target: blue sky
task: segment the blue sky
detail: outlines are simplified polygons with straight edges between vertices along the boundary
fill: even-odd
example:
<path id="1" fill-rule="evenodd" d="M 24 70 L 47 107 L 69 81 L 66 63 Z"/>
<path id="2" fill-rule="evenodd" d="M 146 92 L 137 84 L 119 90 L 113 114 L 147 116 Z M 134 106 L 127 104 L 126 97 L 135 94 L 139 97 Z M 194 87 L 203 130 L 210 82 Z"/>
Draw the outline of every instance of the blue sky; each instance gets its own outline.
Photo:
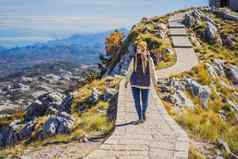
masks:
<path id="1" fill-rule="evenodd" d="M 16 45 L 21 43 L 31 42 L 44 41 L 67 36 L 78 33 L 87 32 L 96 32 L 114 29 L 117 28 L 126 28 L 130 29 L 131 26 L 140 20 L 144 16 L 148 17 L 165 14 L 175 10 L 192 6 L 196 6 L 207 5 L 207 0 L 0 0 L 0 45 Z"/>

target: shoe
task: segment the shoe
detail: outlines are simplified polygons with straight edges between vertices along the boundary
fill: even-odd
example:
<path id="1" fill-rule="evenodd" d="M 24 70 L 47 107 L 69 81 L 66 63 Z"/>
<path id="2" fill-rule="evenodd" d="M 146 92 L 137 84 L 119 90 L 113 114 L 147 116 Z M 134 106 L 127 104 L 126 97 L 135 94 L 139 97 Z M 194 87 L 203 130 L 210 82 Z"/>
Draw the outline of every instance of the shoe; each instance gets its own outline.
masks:
<path id="1" fill-rule="evenodd" d="M 134 123 L 132 124 L 136 125 L 140 123 L 140 120 L 137 120 L 132 122 Z"/>
<path id="2" fill-rule="evenodd" d="M 143 117 L 144 122 L 146 119 L 146 114 L 144 112 Z"/>
<path id="3" fill-rule="evenodd" d="M 139 123 L 144 123 L 145 121 L 146 120 L 143 119 L 139 120 Z"/>
<path id="4" fill-rule="evenodd" d="M 138 119 L 138 120 L 133 122 L 134 126 L 135 125 L 142 123 L 143 123 L 143 119 Z"/>

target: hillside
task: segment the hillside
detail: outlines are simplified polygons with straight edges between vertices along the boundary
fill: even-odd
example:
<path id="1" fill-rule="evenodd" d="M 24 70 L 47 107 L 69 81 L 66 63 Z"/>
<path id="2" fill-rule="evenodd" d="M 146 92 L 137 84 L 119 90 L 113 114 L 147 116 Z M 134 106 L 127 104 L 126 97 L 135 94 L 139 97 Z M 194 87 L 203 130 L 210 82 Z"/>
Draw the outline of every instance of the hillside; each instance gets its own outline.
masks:
<path id="1" fill-rule="evenodd" d="M 108 50 L 107 54 L 101 58 L 101 68 L 105 78 L 100 79 L 99 77 L 88 80 L 86 84 L 76 90 L 71 95 L 48 94 L 40 97 L 34 102 L 23 112 L 18 112 L 14 115 L 1 117 L 1 124 L 0 133 L 5 136 L 0 142 L 2 156 L 22 156 L 26 157 L 33 154 L 38 157 L 42 155 L 50 156 L 53 158 L 52 154 L 61 155 L 54 151 L 54 146 L 50 148 L 45 152 L 45 147 L 59 143 L 80 143 L 93 141 L 100 138 L 106 139 L 114 131 L 117 106 L 116 101 L 120 82 L 128 67 L 130 60 L 134 53 L 134 46 L 138 40 L 143 40 L 147 42 L 150 51 L 156 65 L 157 70 L 168 68 L 176 64 L 177 59 L 168 30 L 168 17 L 174 13 L 160 17 L 144 18 L 139 22 L 133 26 L 127 36 L 117 31 L 108 36 L 106 46 Z M 175 12 L 175 13 L 186 12 L 184 23 L 194 49 L 199 59 L 199 65 L 195 66 L 192 70 L 166 78 L 160 78 L 158 82 L 157 92 L 170 115 L 189 135 L 190 141 L 189 158 L 191 159 L 238 158 L 238 128 L 237 124 L 238 120 L 238 86 L 238 67 L 237 63 L 238 57 L 238 29 L 237 22 L 233 19 L 228 18 L 219 12 L 214 12 L 205 8 L 194 8 Z M 41 147 L 42 151 L 34 151 L 34 147 Z M 23 149 L 31 149 L 27 153 Z M 65 154 L 70 155 L 62 149 Z M 86 154 L 81 154 L 80 158 Z"/>

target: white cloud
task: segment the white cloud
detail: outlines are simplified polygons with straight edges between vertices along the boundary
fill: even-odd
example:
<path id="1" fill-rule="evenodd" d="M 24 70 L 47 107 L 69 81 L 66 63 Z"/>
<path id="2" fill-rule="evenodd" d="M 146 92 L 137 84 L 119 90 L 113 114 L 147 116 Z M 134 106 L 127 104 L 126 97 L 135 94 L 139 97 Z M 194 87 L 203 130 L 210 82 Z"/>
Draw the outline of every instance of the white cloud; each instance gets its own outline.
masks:
<path id="1" fill-rule="evenodd" d="M 79 28 L 83 26 L 89 26 L 87 27 L 98 25 L 108 27 L 122 27 L 129 24 L 130 23 L 129 19 L 125 18 L 117 18 L 101 16 L 95 17 L 97 16 L 0 16 L 0 28 L 32 28 L 32 27 L 40 29 L 51 29 L 49 28 L 56 29 L 61 29 L 59 28 L 66 29 L 74 29 L 72 30 Z"/>
<path id="2" fill-rule="evenodd" d="M 89 5 L 106 6 L 117 6 L 115 7 L 120 6 L 138 6 L 151 5 L 152 3 L 151 1 L 145 0 L 135 0 L 137 1 L 129 0 L 85 0 L 87 1 L 83 0 L 61 0 L 61 3 L 67 4 L 80 5 Z M 52 3 L 59 2 L 57 0 L 53 0 L 49 1 Z"/>

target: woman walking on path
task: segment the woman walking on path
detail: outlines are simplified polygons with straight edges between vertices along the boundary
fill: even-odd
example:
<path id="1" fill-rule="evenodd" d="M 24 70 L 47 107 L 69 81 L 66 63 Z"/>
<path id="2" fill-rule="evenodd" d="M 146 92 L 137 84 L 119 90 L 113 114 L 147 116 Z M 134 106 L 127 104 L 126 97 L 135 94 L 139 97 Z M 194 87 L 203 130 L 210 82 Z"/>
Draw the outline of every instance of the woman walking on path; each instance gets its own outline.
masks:
<path id="1" fill-rule="evenodd" d="M 157 85 L 157 79 L 155 70 L 154 63 L 150 54 L 147 49 L 147 43 L 143 41 L 139 41 L 136 47 L 136 52 L 129 66 L 127 76 L 126 75 L 125 87 L 127 87 L 129 80 L 130 82 L 133 96 L 137 113 L 139 118 L 136 122 L 135 124 L 141 123 L 145 121 L 146 119 L 146 112 L 148 104 L 148 99 L 151 86 L 151 84 Z"/>

